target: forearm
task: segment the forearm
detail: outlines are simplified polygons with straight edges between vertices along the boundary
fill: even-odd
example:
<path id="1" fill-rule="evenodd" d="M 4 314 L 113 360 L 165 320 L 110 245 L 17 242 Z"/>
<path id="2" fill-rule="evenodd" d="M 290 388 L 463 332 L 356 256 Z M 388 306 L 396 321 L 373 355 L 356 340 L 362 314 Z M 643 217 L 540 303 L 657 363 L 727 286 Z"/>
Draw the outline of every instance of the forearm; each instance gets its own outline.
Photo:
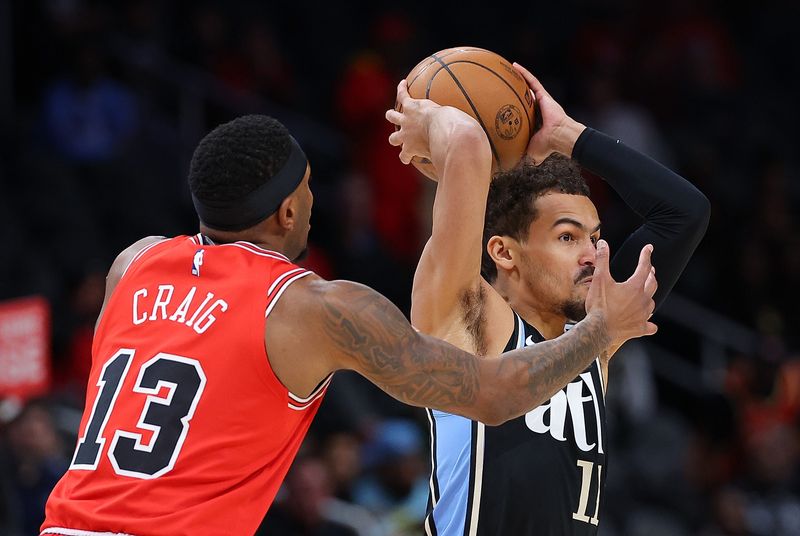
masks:
<path id="1" fill-rule="evenodd" d="M 601 314 L 592 313 L 562 336 L 504 354 L 498 359 L 483 360 L 479 371 L 481 375 L 479 395 L 492 397 L 495 401 L 493 423 L 501 423 L 524 414 L 545 402 L 587 368 L 591 363 L 611 342 L 604 319 Z"/>
<path id="2" fill-rule="evenodd" d="M 440 181 L 448 179 L 458 175 L 457 170 L 462 169 L 472 170 L 471 175 L 488 185 L 491 179 L 491 150 L 487 138 L 475 120 L 461 111 L 448 107 L 441 107 L 433 114 L 428 129 L 428 136 L 432 162 L 438 173 Z"/>
<path id="3" fill-rule="evenodd" d="M 708 203 L 707 198 L 694 186 L 685 179 L 658 162 L 626 145 L 621 141 L 587 127 L 576 140 L 572 156 L 581 166 L 598 175 L 615 189 L 632 210 L 638 215 L 657 224 L 668 225 L 672 220 L 669 216 L 679 215 L 701 220 Z"/>
<path id="4" fill-rule="evenodd" d="M 441 340 L 415 332 L 396 307 L 371 289 L 348 282 L 323 282 L 314 297 L 315 307 L 311 310 L 321 330 L 315 340 L 324 342 L 324 350 L 334 370 L 344 368 L 357 371 L 395 398 L 411 405 L 429 407 L 461 415 L 491 424 L 498 424 L 529 411 L 548 400 L 553 394 L 580 374 L 611 341 L 604 318 L 597 312 L 591 313 L 571 330 L 558 338 L 504 354 L 499 358 L 479 358 Z"/>
<path id="5" fill-rule="evenodd" d="M 544 403 L 587 368 L 591 363 L 611 342 L 604 319 L 599 313 L 592 313 L 565 334 L 557 338 L 510 352 L 496 358 L 479 358 L 437 339 L 421 335 L 410 354 L 419 356 L 414 366 L 402 367 L 412 373 L 407 376 L 388 378 L 378 385 L 401 401 L 462 415 L 492 425 L 497 425 L 522 415 Z"/>
<path id="6" fill-rule="evenodd" d="M 600 176 L 613 187 L 629 207 L 646 221 L 626 241 L 618 250 L 612 262 L 612 272 L 619 277 L 628 277 L 635 268 L 641 247 L 648 243 L 654 244 L 653 264 L 656 268 L 659 281 L 659 288 L 655 296 L 656 305 L 660 305 L 674 285 L 703 236 L 707 227 L 710 214 L 708 199 L 696 188 L 682 177 L 650 158 L 632 149 L 621 142 L 591 129 L 586 129 L 576 141 L 572 156 L 582 166 Z"/>
<path id="7" fill-rule="evenodd" d="M 432 123 L 430 133 L 431 155 L 439 177 L 433 209 L 432 234 L 420 258 L 414 280 L 412 316 L 416 325 L 428 333 L 436 332 L 452 319 L 457 308 L 461 307 L 465 293 L 475 293 L 479 290 L 483 224 L 491 174 L 491 154 L 485 134 L 473 120 L 461 112 L 451 114 L 452 109 L 442 108 L 437 116 L 439 120 Z"/>

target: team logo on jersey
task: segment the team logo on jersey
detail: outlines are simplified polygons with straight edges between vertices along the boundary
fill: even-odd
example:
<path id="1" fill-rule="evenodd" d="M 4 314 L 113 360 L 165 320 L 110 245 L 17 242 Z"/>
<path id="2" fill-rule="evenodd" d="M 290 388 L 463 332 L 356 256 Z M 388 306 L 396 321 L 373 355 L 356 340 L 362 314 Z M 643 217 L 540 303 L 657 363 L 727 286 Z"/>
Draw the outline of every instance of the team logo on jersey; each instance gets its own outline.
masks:
<path id="1" fill-rule="evenodd" d="M 203 264 L 203 260 L 204 250 L 202 249 L 198 249 L 195 254 L 193 260 L 191 273 L 195 276 L 200 276 L 200 268 Z"/>
<path id="2" fill-rule="evenodd" d="M 605 452 L 602 443 L 601 422 L 598 395 L 590 372 L 585 372 L 580 375 L 577 380 L 567 385 L 565 389 L 559 391 L 546 403 L 536 408 L 525 415 L 525 422 L 528 428 L 534 432 L 542 434 L 548 433 L 555 439 L 559 441 L 567 441 L 565 430 L 568 412 L 571 417 L 575 443 L 583 452 L 589 452 L 595 449 L 601 454 Z M 586 411 L 594 413 L 596 428 L 596 442 L 589 443 L 588 438 Z"/>

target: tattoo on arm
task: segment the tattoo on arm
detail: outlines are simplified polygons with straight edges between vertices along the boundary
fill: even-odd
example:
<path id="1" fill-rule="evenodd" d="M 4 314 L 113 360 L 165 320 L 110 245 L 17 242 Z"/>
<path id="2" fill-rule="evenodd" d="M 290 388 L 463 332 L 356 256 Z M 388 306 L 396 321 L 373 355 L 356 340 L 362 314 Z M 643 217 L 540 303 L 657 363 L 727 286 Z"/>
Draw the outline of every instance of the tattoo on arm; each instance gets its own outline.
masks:
<path id="1" fill-rule="evenodd" d="M 388 393 L 402 401 L 413 405 L 453 409 L 474 405 L 478 390 L 477 360 L 473 356 L 439 340 L 416 333 L 399 310 L 383 296 L 362 285 L 338 283 L 338 291 L 325 295 L 322 300 L 325 332 L 334 345 L 334 351 L 346 357 L 349 367 L 361 373 Z"/>
<path id="2" fill-rule="evenodd" d="M 524 413 L 546 401 L 581 373 L 610 343 L 603 316 L 591 315 L 574 326 L 571 330 L 560 337 L 507 353 L 504 358 L 499 360 L 498 369 L 498 377 L 518 378 L 518 388 L 506 388 L 509 403 L 501 409 L 501 413 L 504 419 L 511 418 Z"/>
<path id="3" fill-rule="evenodd" d="M 437 339 L 416 333 L 399 310 L 384 297 L 366 287 L 351 283 L 334 283 L 336 290 L 321 295 L 323 328 L 342 367 L 358 371 L 395 398 L 409 404 L 435 408 L 491 423 L 498 423 L 523 414 L 541 404 L 581 373 L 610 342 L 603 317 L 592 314 L 561 337 L 507 353 L 503 357 L 481 359 Z"/>

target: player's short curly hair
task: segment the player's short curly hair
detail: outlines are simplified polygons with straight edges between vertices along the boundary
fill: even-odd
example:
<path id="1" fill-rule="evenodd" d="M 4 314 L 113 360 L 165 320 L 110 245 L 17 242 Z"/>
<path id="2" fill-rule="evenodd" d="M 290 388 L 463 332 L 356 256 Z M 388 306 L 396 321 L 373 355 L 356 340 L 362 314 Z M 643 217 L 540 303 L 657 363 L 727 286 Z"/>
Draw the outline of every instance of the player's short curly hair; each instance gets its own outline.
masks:
<path id="1" fill-rule="evenodd" d="M 560 154 L 553 154 L 537 167 L 527 160 L 511 170 L 496 174 L 490 186 L 485 217 L 481 271 L 483 277 L 490 283 L 497 278 L 497 269 L 486 249 L 489 239 L 493 236 L 509 236 L 520 241 L 526 241 L 528 229 L 537 216 L 535 201 L 544 194 L 551 192 L 590 196 L 589 186 L 582 176 L 580 168 L 574 161 Z"/>
<path id="2" fill-rule="evenodd" d="M 194 152 L 191 162 L 188 178 L 189 187 L 193 195 L 202 202 L 219 203 L 234 202 L 243 198 L 264 184 L 284 166 L 293 150 L 289 131 L 276 119 L 263 115 L 246 115 L 219 126 L 203 138 Z"/>

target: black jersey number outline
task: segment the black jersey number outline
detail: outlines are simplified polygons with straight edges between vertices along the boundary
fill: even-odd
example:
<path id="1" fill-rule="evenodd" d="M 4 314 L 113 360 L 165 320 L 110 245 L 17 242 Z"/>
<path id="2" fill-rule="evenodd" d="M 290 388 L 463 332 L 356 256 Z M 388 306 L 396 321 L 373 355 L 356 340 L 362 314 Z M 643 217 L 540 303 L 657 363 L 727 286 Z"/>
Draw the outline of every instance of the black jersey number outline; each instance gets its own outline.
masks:
<path id="1" fill-rule="evenodd" d="M 173 469 L 189 430 L 189 424 L 205 386 L 206 378 L 200 363 L 194 359 L 161 352 L 140 366 L 133 392 L 149 395 L 136 425 L 139 429 L 151 431 L 153 436 L 148 444 L 142 443 L 142 434 L 123 430 L 116 430 L 107 453 L 115 472 L 120 475 L 143 479 L 158 478 Z M 103 433 L 128 371 L 135 351 L 130 349 L 122 349 L 104 364 L 98 383 L 99 391 L 83 437 L 79 441 L 70 469 L 96 469 L 106 440 Z M 162 397 L 157 395 L 166 386 L 167 394 Z"/>

